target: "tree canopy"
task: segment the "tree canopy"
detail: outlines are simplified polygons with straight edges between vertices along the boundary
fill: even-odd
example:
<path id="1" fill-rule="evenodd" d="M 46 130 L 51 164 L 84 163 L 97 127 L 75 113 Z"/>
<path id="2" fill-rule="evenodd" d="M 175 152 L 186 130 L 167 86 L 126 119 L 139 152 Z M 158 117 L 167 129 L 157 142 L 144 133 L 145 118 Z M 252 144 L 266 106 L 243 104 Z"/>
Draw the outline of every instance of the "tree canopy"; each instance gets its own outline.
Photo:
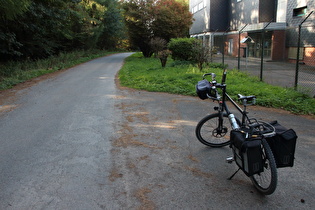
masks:
<path id="1" fill-rule="evenodd" d="M 172 38 L 184 37 L 188 35 L 188 30 L 192 23 L 192 14 L 189 12 L 188 5 L 182 1 L 170 0 L 129 0 L 122 3 L 122 6 L 124 10 L 124 15 L 126 26 L 128 30 L 129 39 L 134 46 L 139 47 L 145 57 L 148 57 L 152 55 L 152 51 L 149 44 L 151 39 L 155 37 L 159 37 L 164 39 L 168 41 Z"/>
<path id="2" fill-rule="evenodd" d="M 1 2 L 0 0 L 0 18 L 10 19 L 14 19 L 17 16 L 21 14 L 27 10 L 31 2 L 30 0 L 23 0 L 15 1 L 11 0 L 7 1 L 2 0 Z"/>
<path id="3" fill-rule="evenodd" d="M 154 36 L 160 37 L 168 41 L 172 38 L 178 38 L 188 36 L 188 30 L 192 23 L 192 15 L 189 11 L 188 5 L 182 2 L 179 2 L 175 0 L 159 0 L 153 8 L 154 16 L 154 20 L 152 23 L 152 29 L 154 32 Z"/>
<path id="4" fill-rule="evenodd" d="M 83 50 L 96 48 L 105 49 L 115 48 L 122 39 L 127 39 L 127 34 L 131 44 L 141 50 L 145 56 L 150 56 L 152 52 L 150 45 L 150 40 L 155 37 L 159 37 L 168 41 L 172 38 L 187 36 L 189 27 L 192 23 L 192 16 L 188 9 L 188 5 L 182 0 L 128 0 L 120 2 L 117 0 L 6 0 L 8 1 L 0 0 L 0 61 L 27 59 L 36 59 L 43 58 L 63 52 L 78 50 Z"/>
<path id="5" fill-rule="evenodd" d="M 96 48 L 96 47 L 104 49 L 114 46 L 118 37 L 122 36 L 123 31 L 118 26 L 122 26 L 122 19 L 121 14 L 118 8 L 117 0 L 29 0 L 12 0 L 8 1 L 1 1 L 0 6 L 0 60 L 32 58 L 33 59 L 45 57 L 62 52 L 83 49 Z M 109 42 L 104 42 L 104 40 L 112 40 Z M 112 30 L 115 25 L 116 29 Z"/>

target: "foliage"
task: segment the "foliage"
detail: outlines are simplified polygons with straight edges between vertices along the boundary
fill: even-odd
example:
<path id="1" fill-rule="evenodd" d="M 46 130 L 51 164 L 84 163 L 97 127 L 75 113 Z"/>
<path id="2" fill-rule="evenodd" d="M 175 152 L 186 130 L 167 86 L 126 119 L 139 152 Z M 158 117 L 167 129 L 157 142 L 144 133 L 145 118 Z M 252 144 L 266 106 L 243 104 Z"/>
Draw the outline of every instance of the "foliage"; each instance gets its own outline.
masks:
<path id="1" fill-rule="evenodd" d="M 151 10 L 153 6 L 154 2 L 153 0 L 130 0 L 122 3 L 123 15 L 125 20 L 125 24 L 128 30 L 129 39 L 134 47 L 138 47 L 145 57 L 150 57 L 152 54 L 149 43 L 152 37 L 153 39 L 153 33 L 150 26 L 153 18 Z"/>
<path id="2" fill-rule="evenodd" d="M 170 54 L 171 56 L 171 51 L 167 49 L 165 49 L 163 50 L 158 52 L 157 57 L 160 58 L 167 58 Z"/>
<path id="3" fill-rule="evenodd" d="M 174 39 L 171 39 L 171 40 L 168 45 L 169 48 L 172 52 L 172 58 L 175 60 L 189 61 L 196 64 L 201 71 L 203 68 L 204 64 L 208 64 L 209 66 L 209 62 L 211 62 L 212 55 L 216 53 L 215 48 L 212 48 L 204 45 L 202 40 L 201 39 L 189 38 L 178 38 Z M 222 64 L 220 67 L 223 68 Z M 211 64 L 214 65 L 216 64 Z"/>
<path id="4" fill-rule="evenodd" d="M 155 55 L 157 56 L 158 52 L 163 50 L 167 48 L 167 42 L 166 40 L 159 37 L 156 37 L 150 40 L 150 46 Z"/>
<path id="5" fill-rule="evenodd" d="M 95 58 L 114 53 L 112 52 L 108 52 L 97 50 L 90 50 L 88 51 L 77 51 L 69 53 L 61 53 L 57 56 L 52 56 L 48 58 L 44 59 L 40 59 L 35 61 L 28 60 L 20 61 L 11 61 L 2 66 L 0 63 L 0 69 L 3 71 L 0 71 L 0 90 L 8 89 L 19 83 L 26 81 L 35 77 L 41 76 L 41 75 L 54 72 L 63 69 L 68 68 Z"/>
<path id="6" fill-rule="evenodd" d="M 44 58 L 64 52 L 76 50 L 85 50 L 95 48 L 106 49 L 115 45 L 120 37 L 119 33 L 122 32 L 122 18 L 120 17 L 120 12 L 117 8 L 116 0 L 73 0 L 69 1 L 59 0 L 21 0 L 12 0 L 8 1 L 1 1 L 0 6 L 0 59 L 3 61 L 12 60 L 33 59 Z M 2 8 L 8 4 L 12 4 L 11 8 Z"/>
<path id="7" fill-rule="evenodd" d="M 115 1 L 110 1 L 105 3 L 103 3 L 107 5 L 107 9 L 104 14 L 103 16 L 102 23 L 99 36 L 97 40 L 98 40 L 98 46 L 101 46 L 102 49 L 115 49 L 118 45 L 125 37 L 123 21 L 123 18 L 117 2 Z"/>
<path id="8" fill-rule="evenodd" d="M 164 68 L 161 67 L 158 60 L 154 58 L 149 58 L 145 59 L 138 53 L 126 59 L 125 64 L 119 73 L 121 85 L 137 89 L 159 92 L 167 92 L 176 94 L 191 95 L 196 96 L 195 90 L 195 86 L 198 81 L 202 79 L 202 74 L 212 72 L 217 74 L 217 80 L 221 81 L 222 69 L 216 68 L 204 68 L 202 72 L 191 65 L 182 61 L 180 65 L 169 65 Z M 231 97 L 236 100 L 239 93 L 246 95 L 257 95 L 257 104 L 263 106 L 279 108 L 288 110 L 294 113 L 315 115 L 315 99 L 289 88 L 276 87 L 259 81 L 259 78 L 250 76 L 248 74 L 235 70 L 229 70 L 227 76 L 226 83 L 228 92 Z"/>
<path id="9" fill-rule="evenodd" d="M 175 1 L 177 0 L 130 0 L 122 3 L 122 7 L 124 11 L 125 24 L 128 30 L 129 39 L 134 46 L 139 48 L 145 57 L 149 57 L 153 54 L 150 44 L 151 39 L 155 37 L 159 37 L 168 41 L 172 38 L 187 36 L 189 27 L 192 23 L 192 15 L 189 11 L 186 3 Z"/>
<path id="10" fill-rule="evenodd" d="M 191 59 L 195 64 L 196 62 L 199 69 L 200 70 L 204 69 L 203 68 L 203 64 L 208 62 L 211 54 L 211 51 L 209 46 L 204 46 L 202 42 L 202 40 L 197 40 L 193 43 L 192 50 L 192 57 Z"/>
<path id="11" fill-rule="evenodd" d="M 168 42 L 173 38 L 185 37 L 189 36 L 189 28 L 192 24 L 192 15 L 189 11 L 189 5 L 175 0 L 159 0 L 153 8 L 154 20 L 152 23 L 152 29 L 154 32 L 154 36 L 161 37 Z"/>
<path id="12" fill-rule="evenodd" d="M 219 68 L 224 69 L 228 67 L 228 64 L 217 63 L 211 62 L 212 63 L 207 63 L 207 66 L 210 68 Z"/>
<path id="13" fill-rule="evenodd" d="M 157 54 L 157 56 L 160 60 L 163 68 L 164 67 L 166 66 L 167 59 L 168 57 L 171 53 L 171 51 L 167 49 L 163 49 L 165 50 L 159 51 Z"/>
<path id="14" fill-rule="evenodd" d="M 19 15 L 23 14 L 28 8 L 31 2 L 30 0 L 4 0 L 0 1 L 0 18 L 3 19 L 9 19 L 11 20 L 15 18 Z"/>
<path id="15" fill-rule="evenodd" d="M 172 57 L 174 60 L 178 60 L 191 61 L 194 53 L 193 48 L 194 45 L 197 44 L 198 40 L 194 38 L 176 38 L 172 39 L 171 39 L 168 45 L 168 47 L 172 52 Z"/>

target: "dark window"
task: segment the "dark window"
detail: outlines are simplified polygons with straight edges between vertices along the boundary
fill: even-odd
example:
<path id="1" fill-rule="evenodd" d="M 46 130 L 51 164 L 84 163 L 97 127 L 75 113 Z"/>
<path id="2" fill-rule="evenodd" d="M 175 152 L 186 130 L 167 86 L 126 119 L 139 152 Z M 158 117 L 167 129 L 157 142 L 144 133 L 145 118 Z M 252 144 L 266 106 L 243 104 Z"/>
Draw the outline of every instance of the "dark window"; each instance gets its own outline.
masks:
<path id="1" fill-rule="evenodd" d="M 274 0 L 259 0 L 259 21 L 260 23 L 265 22 L 275 22 L 276 20 L 276 1 Z"/>
<path id="2" fill-rule="evenodd" d="M 306 13 L 307 6 L 299 8 L 297 8 L 293 9 L 293 16 L 295 17 L 304 16 Z"/>

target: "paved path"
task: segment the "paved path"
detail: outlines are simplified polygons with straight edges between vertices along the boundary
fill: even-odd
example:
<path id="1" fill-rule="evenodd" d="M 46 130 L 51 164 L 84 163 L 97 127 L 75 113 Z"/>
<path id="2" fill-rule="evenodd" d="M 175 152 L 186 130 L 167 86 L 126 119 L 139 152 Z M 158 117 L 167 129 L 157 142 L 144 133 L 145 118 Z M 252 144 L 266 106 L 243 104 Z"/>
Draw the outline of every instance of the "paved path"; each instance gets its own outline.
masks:
<path id="1" fill-rule="evenodd" d="M 207 147 L 198 142 L 194 133 L 195 125 L 205 114 L 213 111 L 213 102 L 191 97 L 118 88 L 114 84 L 114 77 L 127 53 L 102 58 L 80 65 L 30 88 L 17 92 L 16 100 L 7 100 L 7 104 L 16 109 L 0 115 L 0 209 L 109 209 L 188 209 L 314 209 L 315 197 L 315 166 L 313 162 L 315 158 L 315 143 L 314 134 L 315 120 L 290 114 L 280 110 L 250 107 L 249 111 L 258 118 L 270 121 L 276 119 L 285 126 L 294 128 L 299 136 L 297 146 L 295 164 L 293 168 L 279 169 L 279 181 L 277 191 L 270 196 L 262 196 L 253 187 L 248 177 L 240 172 L 230 181 L 226 179 L 238 168 L 225 162 L 226 157 L 232 155 L 229 147 L 216 149 Z"/>
<path id="2" fill-rule="evenodd" d="M 293 168 L 283 168 L 278 170 L 278 187 L 275 193 L 270 196 L 262 196 L 254 189 L 249 178 L 240 172 L 230 181 L 226 179 L 238 169 L 234 163 L 230 165 L 225 162 L 226 157 L 231 156 L 231 151 L 229 147 L 219 148 L 209 148 L 203 145 L 196 139 L 194 131 L 197 123 L 206 113 L 212 112 L 215 104 L 210 101 L 202 101 L 195 97 L 189 97 L 160 93 L 155 93 L 122 89 L 118 107 L 122 109 L 122 115 L 125 119 L 118 127 L 121 136 L 115 140 L 116 149 L 114 154 L 115 166 L 113 170 L 120 176 L 116 176 L 114 183 L 122 185 L 127 183 L 127 187 L 120 186 L 119 190 L 121 202 L 125 204 L 124 209 L 136 209 L 140 207 L 144 209 L 260 209 L 312 209 L 315 201 L 315 166 L 313 162 L 315 155 L 315 139 L 312 131 L 315 126 L 315 120 L 293 115 L 280 110 L 255 107 L 248 107 L 251 114 L 257 117 L 268 121 L 277 120 L 286 127 L 295 129 L 299 137 L 297 145 L 295 164 Z"/>
<path id="3" fill-rule="evenodd" d="M 11 111 L 0 115 L 0 209 L 101 209 L 102 205 L 106 205 L 110 209 L 116 209 L 120 207 L 115 202 L 115 187 L 109 179 L 112 160 L 111 151 L 112 147 L 111 140 L 115 134 L 115 124 L 120 121 L 119 116 L 115 111 L 115 103 L 116 89 L 114 81 L 116 72 L 121 68 L 123 61 L 130 53 L 125 53 L 101 58 L 82 64 L 29 88 L 16 92 L 16 99 L 4 101 L 3 107 L 16 107 Z"/>

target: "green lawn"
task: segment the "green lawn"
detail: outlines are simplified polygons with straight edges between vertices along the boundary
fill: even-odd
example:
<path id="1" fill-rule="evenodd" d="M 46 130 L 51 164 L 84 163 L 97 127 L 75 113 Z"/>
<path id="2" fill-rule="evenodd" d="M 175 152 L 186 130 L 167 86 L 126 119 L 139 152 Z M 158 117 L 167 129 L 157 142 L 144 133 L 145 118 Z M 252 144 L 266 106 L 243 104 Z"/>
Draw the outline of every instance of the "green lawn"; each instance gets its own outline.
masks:
<path id="1" fill-rule="evenodd" d="M 144 58 L 141 53 L 136 53 L 127 58 L 125 63 L 119 74 L 121 85 L 127 87 L 155 92 L 165 92 L 177 94 L 196 96 L 195 90 L 195 86 L 199 80 L 201 80 L 204 73 L 217 73 L 217 81 L 221 81 L 221 77 L 223 70 L 219 68 L 211 68 L 207 67 L 201 72 L 197 67 L 186 62 L 176 62 L 170 59 L 169 60 L 165 68 L 162 68 L 159 59 L 155 58 Z M 237 70 L 229 70 L 227 76 L 226 82 L 227 86 L 227 91 L 233 99 L 237 99 L 237 94 L 239 93 L 243 95 L 257 95 L 257 105 L 284 109 L 299 114 L 315 115 L 315 99 L 312 98 L 305 94 L 300 93 L 291 88 L 284 88 L 270 85 L 260 81 L 258 77 L 254 77 Z"/>

